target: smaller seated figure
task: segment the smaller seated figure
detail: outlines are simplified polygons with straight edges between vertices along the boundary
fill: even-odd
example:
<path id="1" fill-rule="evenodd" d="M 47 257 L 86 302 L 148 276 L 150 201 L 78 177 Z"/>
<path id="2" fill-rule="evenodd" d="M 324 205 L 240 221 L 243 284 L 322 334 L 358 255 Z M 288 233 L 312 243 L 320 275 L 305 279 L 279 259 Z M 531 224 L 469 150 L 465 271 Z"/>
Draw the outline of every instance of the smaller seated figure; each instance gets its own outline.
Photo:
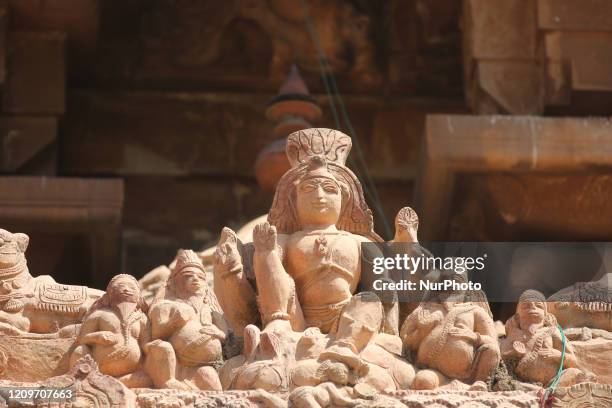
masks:
<path id="1" fill-rule="evenodd" d="M 563 339 L 555 317 L 547 311 L 547 303 L 543 294 L 534 290 L 526 290 L 521 296 L 517 305 L 516 314 L 506 322 L 506 337 L 501 342 L 501 350 L 503 359 L 514 367 L 514 374 L 522 381 L 539 383 L 545 386 L 555 377 L 561 364 L 563 345 Z M 589 379 L 590 375 L 577 368 L 577 361 L 571 344 L 566 339 L 565 352 L 563 359 L 563 370 L 559 384 L 563 386 L 569 386 Z"/>
<path id="2" fill-rule="evenodd" d="M 149 311 L 152 342 L 145 346 L 146 359 L 145 368 L 157 388 L 221 390 L 221 385 L 216 369 L 223 361 L 222 346 L 228 334 L 228 330 L 220 307 L 213 292 L 208 286 L 201 258 L 193 251 L 184 249 L 177 257 L 176 262 L 163 291 L 158 292 L 158 299 L 154 300 Z"/>
<path id="3" fill-rule="evenodd" d="M 424 369 L 417 372 L 412 389 L 432 389 L 446 385 L 453 379 L 471 385 L 478 381 L 480 385 L 490 377 L 501 361 L 495 326 L 485 295 L 482 291 L 472 291 L 452 290 L 441 290 L 427 294 L 422 302 L 406 319 L 402 326 L 400 334 L 405 351 L 414 353 L 412 361 Z M 468 282 L 463 275 L 444 270 L 440 275 L 440 280 L 453 279 L 459 284 Z"/>
<path id="4" fill-rule="evenodd" d="M 78 345 L 71 355 L 70 362 L 73 366 L 83 355 L 91 355 L 98 364 L 100 372 L 117 378 L 128 387 L 133 388 L 147 387 L 151 385 L 150 377 L 143 371 L 143 359 L 142 348 L 149 341 L 148 322 L 146 314 L 147 306 L 140 294 L 138 282 L 132 275 L 120 274 L 112 278 L 108 284 L 106 292 L 99 300 L 94 303 L 85 317 L 76 342 Z"/>

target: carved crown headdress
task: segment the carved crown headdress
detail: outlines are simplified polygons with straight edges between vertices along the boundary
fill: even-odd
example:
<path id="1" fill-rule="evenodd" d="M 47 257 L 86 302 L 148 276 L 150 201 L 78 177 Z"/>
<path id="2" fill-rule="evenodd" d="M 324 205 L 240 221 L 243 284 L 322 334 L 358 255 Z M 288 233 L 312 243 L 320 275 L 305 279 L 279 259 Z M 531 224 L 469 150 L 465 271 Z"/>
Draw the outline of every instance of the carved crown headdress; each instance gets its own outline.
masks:
<path id="1" fill-rule="evenodd" d="M 373 230 L 373 220 L 372 213 L 365 201 L 361 184 L 355 175 L 345 164 L 352 145 L 351 138 L 345 134 L 335 130 L 323 128 L 312 128 L 291 133 L 288 137 L 286 147 L 286 153 L 292 167 L 283 175 L 278 183 L 273 203 L 268 216 L 268 221 L 277 228 L 279 233 L 290 234 L 301 229 L 298 219 L 295 204 L 295 195 L 296 185 L 305 178 L 318 177 L 325 177 L 332 178 L 340 185 L 342 193 L 342 207 L 339 219 L 336 225 L 338 229 L 365 236 L 375 241 L 383 241 Z"/>
<path id="2" fill-rule="evenodd" d="M 160 301 L 163 299 L 176 300 L 178 297 L 175 280 L 186 267 L 194 267 L 201 270 L 205 275 L 205 269 L 199 255 L 192 250 L 187 249 L 187 250 L 182 249 L 177 252 L 175 267 L 172 270 L 170 275 L 167 279 L 165 286 L 157 293 L 153 303 Z M 223 315 L 223 311 L 213 290 L 207 285 L 205 285 L 205 292 L 202 300 L 209 305 L 213 310 Z"/>
<path id="3" fill-rule="evenodd" d="M 175 266 L 171 273 L 171 278 L 175 277 L 180 272 L 188 267 L 194 267 L 204 272 L 204 267 L 202 262 L 199 256 L 192 250 L 180 250 L 177 255 L 176 260 Z"/>

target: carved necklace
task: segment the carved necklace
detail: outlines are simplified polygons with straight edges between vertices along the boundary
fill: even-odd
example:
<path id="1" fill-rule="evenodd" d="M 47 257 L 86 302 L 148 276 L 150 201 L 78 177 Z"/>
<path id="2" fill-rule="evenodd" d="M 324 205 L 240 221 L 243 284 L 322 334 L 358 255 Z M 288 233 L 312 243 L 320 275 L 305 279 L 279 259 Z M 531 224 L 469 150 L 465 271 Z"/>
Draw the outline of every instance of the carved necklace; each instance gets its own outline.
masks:
<path id="1" fill-rule="evenodd" d="M 330 248 L 337 240 L 337 239 L 330 244 L 329 240 L 328 240 L 327 236 L 332 235 L 345 235 L 344 231 L 339 231 L 335 232 L 330 232 L 324 233 L 320 232 L 316 233 L 308 233 L 304 236 L 311 236 L 317 234 L 319 235 L 315 240 L 314 247 L 315 245 L 315 253 L 319 254 L 322 258 L 327 258 L 330 253 Z"/>
<path id="2" fill-rule="evenodd" d="M 125 318 L 122 318 L 122 314 L 117 308 L 113 308 L 114 313 L 116 314 L 119 319 L 120 324 L 121 328 L 121 332 L 124 338 L 124 345 L 128 345 L 129 331 L 133 324 L 141 319 L 142 315 L 143 315 L 141 311 L 137 308 L 126 316 Z"/>
<path id="3" fill-rule="evenodd" d="M 316 251 L 321 257 L 325 257 L 328 253 L 329 252 L 327 236 L 321 235 L 315 239 L 315 247 Z"/>

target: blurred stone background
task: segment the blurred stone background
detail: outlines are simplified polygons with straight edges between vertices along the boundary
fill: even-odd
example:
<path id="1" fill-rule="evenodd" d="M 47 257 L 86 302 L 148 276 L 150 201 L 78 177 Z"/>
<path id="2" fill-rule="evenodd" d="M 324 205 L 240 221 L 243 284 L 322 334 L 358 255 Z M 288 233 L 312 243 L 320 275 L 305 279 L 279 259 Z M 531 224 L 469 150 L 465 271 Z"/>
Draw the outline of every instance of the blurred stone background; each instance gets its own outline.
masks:
<path id="1" fill-rule="evenodd" d="M 5 0 L 0 2 L 0 82 L 3 99 L 0 108 L 0 227 L 31 234 L 30 263 L 33 274 L 53 274 L 57 280 L 103 287 L 109 276 L 121 270 L 139 277 L 155 266 L 170 262 L 178 248 L 202 248 L 215 243 L 222 226 L 238 227 L 269 209 L 273 194 L 258 187 L 253 167 L 260 151 L 276 139 L 273 122 L 264 115 L 294 63 L 324 115 L 316 126 L 336 127 L 320 72 L 320 65 L 312 30 L 326 55 L 349 114 L 369 172 L 378 191 L 388 224 L 403 205 L 424 206 L 422 222 L 436 226 L 424 234 L 437 239 L 555 239 L 561 229 L 570 239 L 576 229 L 565 222 L 579 211 L 609 211 L 609 162 L 585 160 L 588 174 L 573 175 L 572 160 L 544 168 L 549 175 L 516 173 L 494 165 L 498 157 L 532 136 L 509 130 L 510 146 L 494 152 L 485 134 L 463 144 L 465 151 L 480 151 L 483 165 L 466 176 L 466 167 L 460 167 L 449 191 L 432 172 L 424 142 L 428 138 L 427 114 L 574 116 L 611 115 L 609 71 L 612 66 L 612 8 L 608 1 L 586 0 L 578 12 L 569 0 Z M 550 212 L 543 198 L 572 196 L 586 183 L 596 186 L 584 196 Z M 612 224 L 600 227 L 581 229 L 580 240 L 611 237 Z M 610 128 L 605 124 L 601 138 L 590 139 L 592 151 L 605 152 Z M 481 135 L 482 124 L 467 124 L 465 135 Z M 548 220 L 534 224 L 532 208 Z M 384 235 L 382 214 L 375 213 L 378 230 Z M 573 130 L 565 141 L 578 138 Z M 429 204 L 445 202 L 445 209 Z"/>

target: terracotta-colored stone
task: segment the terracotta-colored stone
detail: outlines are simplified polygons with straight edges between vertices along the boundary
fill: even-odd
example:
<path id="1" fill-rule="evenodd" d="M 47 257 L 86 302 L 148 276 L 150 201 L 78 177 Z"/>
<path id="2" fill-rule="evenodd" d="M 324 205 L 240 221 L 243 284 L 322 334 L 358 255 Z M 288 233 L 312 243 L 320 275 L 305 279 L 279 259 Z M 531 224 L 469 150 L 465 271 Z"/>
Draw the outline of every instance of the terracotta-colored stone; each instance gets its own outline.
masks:
<path id="1" fill-rule="evenodd" d="M 526 59 L 535 59 L 536 53 L 536 8 L 534 0 L 495 0 L 491 1 L 485 0 L 466 0 L 464 5 L 465 9 L 469 14 L 463 16 L 465 24 L 463 29 L 471 31 L 469 35 L 471 40 L 468 51 L 475 59 L 505 59 L 509 58 Z"/>
<path id="2" fill-rule="evenodd" d="M 28 269 L 25 253 L 29 243 L 29 237 L 21 233 L 13 234 L 0 228 L 0 278 L 1 286 L 0 305 L 0 333 L 11 335 L 24 335 L 28 333 L 51 333 L 55 332 L 59 335 L 74 333 L 74 325 L 79 323 L 93 302 L 101 296 L 102 292 L 87 287 L 57 284 L 51 276 L 32 277 Z"/>
<path id="3" fill-rule="evenodd" d="M 215 368 L 222 364 L 222 346 L 227 336 L 227 328 L 220 307 L 214 294 L 207 285 L 201 260 L 193 251 L 185 250 L 180 253 L 165 286 L 151 306 L 149 313 L 151 324 L 151 342 L 145 345 L 146 360 L 145 369 L 157 388 L 199 389 L 221 390 L 221 385 Z"/>
<path id="4" fill-rule="evenodd" d="M 499 364 L 500 353 L 495 326 L 484 292 L 476 291 L 472 293 L 447 291 L 440 292 L 423 300 L 420 306 L 411 313 L 405 321 L 400 333 L 405 348 L 415 354 L 416 363 L 427 368 L 418 372 L 413 385 L 413 389 L 432 389 L 447 384 L 454 378 L 470 384 L 479 381 L 487 381 Z M 455 274 L 446 278 L 465 282 L 465 277 Z"/>
<path id="5" fill-rule="evenodd" d="M 608 119 L 590 118 L 540 118 L 532 116 L 510 117 L 500 116 L 430 115 L 427 119 L 425 139 L 415 206 L 421 220 L 421 234 L 424 240 L 448 239 L 450 215 L 462 207 L 452 200 L 459 187 L 459 180 L 476 180 L 480 177 L 491 178 L 488 188 L 496 191 L 494 210 L 502 214 L 512 214 L 507 220 L 522 219 L 516 225 L 550 234 L 550 240 L 557 240 L 561 232 L 570 240 L 579 236 L 583 239 L 606 239 L 612 229 L 602 218 L 594 215 L 606 210 L 607 197 L 599 192 L 605 192 L 609 178 L 608 174 L 589 171 L 595 167 L 610 165 L 608 152 L 611 148 L 612 123 Z M 482 193 L 466 194 L 458 199 L 476 199 L 477 204 L 483 204 Z M 493 229 L 493 234 L 503 234 L 503 227 Z M 459 241 L 479 238 L 463 236 Z M 502 178 L 510 183 L 502 187 Z M 490 240 L 501 240 L 491 235 Z M 553 194 L 560 199 L 551 200 Z"/>
<path id="6" fill-rule="evenodd" d="M 115 377 L 128 387 L 133 388 L 139 388 L 151 386 L 152 382 L 148 375 L 143 371 L 144 356 L 141 350 L 150 340 L 150 335 L 148 321 L 146 314 L 148 307 L 144 300 L 140 295 L 139 282 L 130 275 L 117 275 L 111 279 L 107 287 L 106 293 L 92 305 L 83 320 L 71 359 L 73 365 L 85 355 L 92 355 L 102 373 Z"/>
<path id="7" fill-rule="evenodd" d="M 3 336 L 15 350 L 0 347 L 0 374 L 16 364 L 14 351 L 31 350 L 35 357 L 46 344 L 53 352 L 38 360 L 50 366 L 38 369 L 28 358 L 23 376 L 3 376 L 23 382 L 0 382 L 0 386 L 38 386 L 85 383 L 97 390 L 93 393 L 77 392 L 77 404 L 94 394 L 125 407 L 170 407 L 237 403 L 281 407 L 431 403 L 442 396 L 452 408 L 470 400 L 494 407 L 528 405 L 536 399 L 533 383 L 515 383 L 515 393 L 486 393 L 487 381 L 501 362 L 497 331 L 485 296 L 481 291 L 431 293 L 405 320 L 398 335 L 400 312 L 397 296 L 373 292 L 369 276 L 361 271 L 362 243 L 383 241 L 377 234 L 358 179 L 345 165 L 351 146 L 351 138 L 331 129 L 308 129 L 293 133 L 287 140 L 287 156 L 292 167 L 281 178 L 267 222 L 253 221 L 237 233 L 225 227 L 216 248 L 198 253 L 181 249 L 173 262 L 150 273 L 139 282 L 127 274 L 112 278 L 104 295 L 83 309 L 82 326 L 68 326 L 55 333 L 34 335 L 27 332 L 29 320 L 21 317 L 21 298 L 6 298 L 2 326 L 12 337 Z M 604 366 L 588 360 L 589 352 L 603 353 L 612 334 L 600 329 L 568 333 L 568 339 L 580 347 L 577 359 L 570 343 L 566 348 L 567 366 L 560 387 L 592 378 L 587 366 L 607 378 Z M 2 263 L 8 280 L 14 276 L 31 277 L 15 266 L 23 264 L 27 236 L 3 231 Z M 413 209 L 404 206 L 396 215 L 394 243 L 418 244 L 419 217 Z M 521 371 L 524 380 L 544 382 L 555 365 L 538 364 Z M 532 316 L 531 309 L 519 308 L 515 326 L 507 324 L 508 342 L 525 332 L 525 314 Z M 537 320 L 534 341 L 550 335 L 552 345 L 559 349 L 550 327 Z M 447 272 L 434 271 L 423 279 L 447 279 Z M 209 284 L 203 260 L 214 270 L 214 283 Z M 408 352 L 414 350 L 417 369 L 408 362 Z M 525 339 L 525 350 L 538 347 Z M 63 376 L 69 357 L 73 368 Z M 408 388 L 434 391 L 407 393 Z M 150 309 L 141 295 L 146 290 Z M 573 368 L 576 362 L 585 364 L 580 370 Z M 465 281 L 459 274 L 450 278 Z"/>
<path id="8" fill-rule="evenodd" d="M 591 282 L 579 282 L 552 295 L 547 299 L 550 303 L 551 313 L 555 315 L 560 324 L 565 328 L 577 328 L 586 327 L 594 329 L 599 329 L 612 332 L 612 273 L 605 273 L 601 279 Z"/>
<path id="9" fill-rule="evenodd" d="M 28 176 L 0 176 L 0 225 L 16 230 L 24 231 L 37 240 L 29 249 L 33 271 L 37 275 L 53 275 L 60 280 L 70 279 L 74 282 L 93 282 L 98 287 L 104 287 L 110 277 L 119 272 L 121 259 L 120 246 L 120 237 L 123 202 L 123 181 L 118 179 L 86 179 L 80 178 Z M 78 245 L 70 244 L 73 237 L 77 237 Z M 71 261 L 61 265 L 62 256 Z"/>
<path id="10" fill-rule="evenodd" d="M 564 339 L 557 326 L 555 317 L 547 312 L 546 299 L 542 293 L 532 290 L 527 290 L 520 297 L 515 315 L 506 322 L 506 337 L 501 343 L 501 348 L 504 361 L 516 361 L 514 372 L 523 381 L 534 382 L 546 385 L 558 374 L 562 360 L 563 362 L 562 373 L 560 379 L 563 386 L 594 379 L 580 370 L 571 344 L 564 345 Z"/>

